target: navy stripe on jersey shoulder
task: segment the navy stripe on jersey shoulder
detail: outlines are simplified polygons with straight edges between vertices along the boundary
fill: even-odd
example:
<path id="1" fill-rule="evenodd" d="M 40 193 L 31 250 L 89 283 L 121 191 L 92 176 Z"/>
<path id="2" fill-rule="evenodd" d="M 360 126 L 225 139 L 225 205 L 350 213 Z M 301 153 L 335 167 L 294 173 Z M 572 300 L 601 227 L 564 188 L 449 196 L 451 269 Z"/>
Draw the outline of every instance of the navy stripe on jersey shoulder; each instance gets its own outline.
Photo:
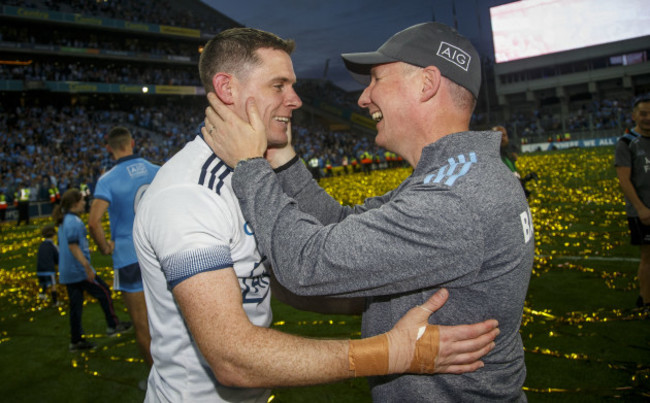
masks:
<path id="1" fill-rule="evenodd" d="M 226 178 L 233 170 L 222 161 L 220 160 L 213 154 L 206 160 L 201 169 L 201 172 L 198 183 L 214 191 L 219 194 Z"/>

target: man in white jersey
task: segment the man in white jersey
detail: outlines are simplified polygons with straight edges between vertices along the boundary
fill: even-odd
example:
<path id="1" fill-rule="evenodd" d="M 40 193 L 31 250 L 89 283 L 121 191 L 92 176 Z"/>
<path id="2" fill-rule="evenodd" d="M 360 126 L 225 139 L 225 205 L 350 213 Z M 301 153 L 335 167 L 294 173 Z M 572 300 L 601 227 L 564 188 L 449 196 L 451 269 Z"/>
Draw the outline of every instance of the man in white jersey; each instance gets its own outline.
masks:
<path id="1" fill-rule="evenodd" d="M 162 167 L 138 206 L 134 227 L 134 241 L 141 266 L 152 337 L 151 350 L 154 362 L 149 378 L 146 401 L 181 402 L 266 402 L 273 386 L 295 386 L 336 381 L 351 377 L 399 373 L 460 373 L 477 369 L 483 365 L 479 359 L 494 347 L 493 340 L 499 332 L 496 321 L 490 320 L 476 324 L 451 327 L 428 325 L 428 316 L 446 302 L 446 291 L 435 294 L 421 306 L 412 308 L 392 330 L 376 337 L 359 340 L 323 340 L 307 339 L 267 329 L 271 322 L 269 269 L 267 261 L 258 251 L 254 235 L 244 218 L 231 187 L 231 169 L 217 157 L 199 134 Z M 246 117 L 246 99 L 254 96 L 263 115 L 270 147 L 281 147 L 287 144 L 287 131 L 292 112 L 302 104 L 293 87 L 296 80 L 290 57 L 294 44 L 269 33 L 248 28 L 237 28 L 221 32 L 205 46 L 199 64 L 199 71 L 206 91 L 213 91 L 240 116 Z"/>

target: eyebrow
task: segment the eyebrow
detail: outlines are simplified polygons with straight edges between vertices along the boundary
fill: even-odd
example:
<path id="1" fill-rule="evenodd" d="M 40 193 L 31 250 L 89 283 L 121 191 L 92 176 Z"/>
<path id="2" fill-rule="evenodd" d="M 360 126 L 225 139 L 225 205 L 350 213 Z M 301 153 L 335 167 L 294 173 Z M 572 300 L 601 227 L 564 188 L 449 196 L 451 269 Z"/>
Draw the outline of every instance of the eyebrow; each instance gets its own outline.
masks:
<path id="1" fill-rule="evenodd" d="M 289 77 L 278 76 L 280 77 L 275 77 L 269 80 L 270 83 L 278 82 L 287 83 L 293 83 L 297 82 L 293 80 L 288 78 Z"/>

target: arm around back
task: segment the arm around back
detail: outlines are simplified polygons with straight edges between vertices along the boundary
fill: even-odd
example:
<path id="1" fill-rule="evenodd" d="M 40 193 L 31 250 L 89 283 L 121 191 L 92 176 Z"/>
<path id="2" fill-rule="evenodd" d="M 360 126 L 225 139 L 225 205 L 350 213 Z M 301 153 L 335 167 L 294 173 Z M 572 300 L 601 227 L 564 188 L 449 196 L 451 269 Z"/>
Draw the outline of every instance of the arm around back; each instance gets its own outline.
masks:
<path id="1" fill-rule="evenodd" d="M 306 339 L 253 325 L 242 308 L 241 291 L 233 270 L 229 268 L 195 275 L 174 287 L 173 292 L 195 341 L 220 383 L 227 386 L 252 387 L 295 386 L 335 381 L 349 377 L 347 340 L 322 340 Z"/>
<path id="2" fill-rule="evenodd" d="M 197 274 L 174 287 L 173 292 L 195 341 L 220 383 L 226 386 L 249 387 L 297 386 L 337 381 L 357 375 L 362 367 L 371 372 L 363 375 L 377 375 L 376 366 L 384 366 L 389 373 L 459 373 L 476 370 L 484 365 L 478 360 L 494 347 L 493 341 L 499 332 L 496 321 L 491 320 L 472 325 L 446 327 L 428 326 L 428 316 L 446 302 L 446 294 L 435 294 L 424 306 L 411 309 L 386 336 L 386 354 L 370 354 L 370 362 L 366 353 L 378 345 L 375 340 L 365 339 L 356 341 L 356 346 L 372 346 L 361 349 L 363 357 L 355 356 L 350 352 L 350 340 L 322 340 L 302 338 L 251 324 L 242 308 L 241 294 L 237 280 L 231 268 Z M 435 336 L 429 344 L 419 344 L 422 333 L 429 334 L 430 328 L 435 328 Z"/>

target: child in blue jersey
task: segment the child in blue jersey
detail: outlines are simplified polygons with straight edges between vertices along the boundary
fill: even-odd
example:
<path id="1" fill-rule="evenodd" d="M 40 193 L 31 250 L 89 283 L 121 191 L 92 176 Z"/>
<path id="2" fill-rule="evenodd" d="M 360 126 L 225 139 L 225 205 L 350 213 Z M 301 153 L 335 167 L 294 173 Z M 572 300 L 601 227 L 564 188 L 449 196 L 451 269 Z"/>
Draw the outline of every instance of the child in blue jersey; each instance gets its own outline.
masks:
<path id="1" fill-rule="evenodd" d="M 84 212 L 86 202 L 79 189 L 70 189 L 64 193 L 60 205 L 56 206 L 53 212 L 53 218 L 58 226 L 60 283 L 66 285 L 70 302 L 70 319 L 71 339 L 69 349 L 73 351 L 96 348 L 96 345 L 84 339 L 82 325 L 82 316 L 84 292 L 87 292 L 99 301 L 106 318 L 107 327 L 107 334 L 112 335 L 128 330 L 132 325 L 128 322 L 120 322 L 115 313 L 109 287 L 96 273 L 90 263 L 90 255 L 85 225 L 79 215 Z"/>
<path id="2" fill-rule="evenodd" d="M 41 229 L 41 234 L 44 239 L 39 246 L 37 257 L 37 276 L 39 284 L 39 299 L 46 300 L 48 291 L 51 293 L 51 301 L 54 306 L 59 306 L 58 295 L 56 285 L 56 268 L 59 258 L 58 248 L 52 239 L 56 233 L 55 227 L 49 223 Z"/>

